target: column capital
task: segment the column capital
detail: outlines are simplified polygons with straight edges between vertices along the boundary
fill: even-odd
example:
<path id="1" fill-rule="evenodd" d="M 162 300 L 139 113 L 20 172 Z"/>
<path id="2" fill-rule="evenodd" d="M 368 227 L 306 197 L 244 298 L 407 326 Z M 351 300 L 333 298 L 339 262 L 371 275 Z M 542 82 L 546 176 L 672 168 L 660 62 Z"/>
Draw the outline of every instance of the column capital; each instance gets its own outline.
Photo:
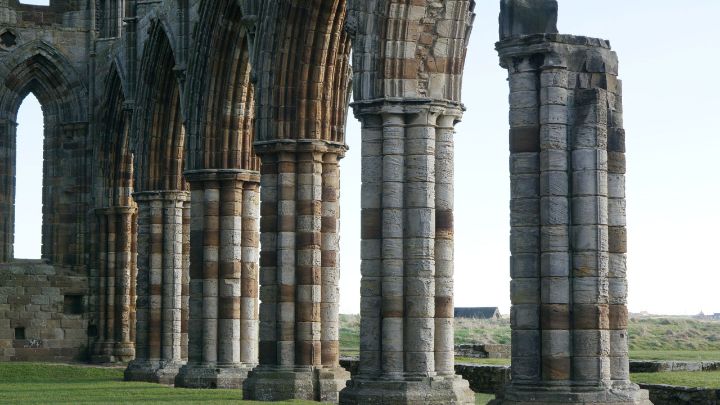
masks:
<path id="1" fill-rule="evenodd" d="M 373 116 L 386 114 L 401 115 L 413 115 L 425 113 L 433 113 L 439 116 L 453 116 L 458 118 L 462 117 L 465 108 L 462 103 L 449 100 L 443 100 L 427 98 L 381 98 L 381 99 L 357 101 L 351 104 L 354 114 L 358 120 L 362 120 L 367 116 Z"/>
<path id="2" fill-rule="evenodd" d="M 188 170 L 183 173 L 186 180 L 191 183 L 214 181 L 229 181 L 256 182 L 260 182 L 260 173 L 257 171 L 241 169 L 202 169 L 198 170 Z"/>
<path id="3" fill-rule="evenodd" d="M 181 190 L 167 190 L 165 191 L 149 191 L 139 192 L 133 193 L 133 197 L 135 201 L 139 203 L 143 202 L 159 200 L 166 200 L 185 201 L 189 200 L 190 196 L 190 192 Z"/>
<path id="4" fill-rule="evenodd" d="M 263 155 L 274 154 L 283 152 L 290 153 L 296 153 L 300 152 L 309 153 L 315 152 L 324 153 L 336 153 L 341 159 L 348 149 L 347 144 L 322 140 L 302 139 L 298 140 L 292 139 L 280 139 L 276 140 L 255 142 L 254 146 L 256 154 L 262 158 Z"/>
<path id="5" fill-rule="evenodd" d="M 535 70 L 540 70 L 556 68 L 571 68 L 573 63 L 585 63 L 589 72 L 604 72 L 617 75 L 617 57 L 611 49 L 610 42 L 603 39 L 562 34 L 533 34 L 505 39 L 496 43 L 496 49 L 500 58 L 500 65 L 504 68 L 513 71 L 517 70 L 518 60 L 527 59 L 533 64 Z M 578 55 L 578 52 L 586 53 L 588 55 Z"/>

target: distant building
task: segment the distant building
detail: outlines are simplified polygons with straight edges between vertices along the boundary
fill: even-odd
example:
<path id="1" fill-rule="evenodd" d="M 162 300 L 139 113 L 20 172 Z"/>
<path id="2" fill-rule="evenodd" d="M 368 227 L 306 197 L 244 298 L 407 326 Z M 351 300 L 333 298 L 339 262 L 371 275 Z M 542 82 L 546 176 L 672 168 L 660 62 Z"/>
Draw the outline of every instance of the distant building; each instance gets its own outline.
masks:
<path id="1" fill-rule="evenodd" d="M 502 318 L 498 307 L 456 307 L 454 310 L 454 316 L 457 318 L 489 319 L 494 319 L 498 320 Z"/>
<path id="2" fill-rule="evenodd" d="M 720 320 L 720 313 L 715 313 L 712 315 L 712 319 L 715 320 Z"/>

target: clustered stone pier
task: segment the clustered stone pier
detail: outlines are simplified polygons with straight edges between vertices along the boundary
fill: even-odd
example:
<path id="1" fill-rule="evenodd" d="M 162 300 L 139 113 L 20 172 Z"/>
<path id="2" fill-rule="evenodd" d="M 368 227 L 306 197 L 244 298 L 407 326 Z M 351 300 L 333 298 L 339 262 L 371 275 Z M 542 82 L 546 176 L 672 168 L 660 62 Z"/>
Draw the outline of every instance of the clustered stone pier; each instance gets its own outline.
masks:
<path id="1" fill-rule="evenodd" d="M 560 403 L 649 404 L 648 393 L 629 381 L 628 361 L 625 202 L 625 135 L 622 125 L 622 98 L 617 57 L 605 40 L 557 34 L 555 27 L 557 4 L 553 1 L 540 1 L 529 8 L 505 2 L 501 16 L 501 39 L 497 46 L 502 66 L 509 71 L 510 105 L 511 235 L 511 273 L 512 381 L 495 404 Z"/>
<path id="2" fill-rule="evenodd" d="M 474 17 L 475 0 L 198 0 L 170 1 L 108 0 L 89 2 L 52 0 L 50 6 L 32 6 L 13 0 L 0 1 L 0 289 L 0 360 L 69 359 L 86 340 L 92 362 L 129 362 L 124 378 L 195 388 L 242 388 L 244 399 L 269 401 L 297 399 L 349 404 L 474 404 L 475 398 L 467 382 L 455 374 L 453 337 L 454 209 L 454 129 L 464 112 L 461 96 L 464 65 Z M 629 381 L 626 302 L 625 155 L 621 93 L 616 57 L 605 40 L 557 34 L 556 0 L 501 0 L 499 53 L 502 66 L 509 71 L 510 101 L 512 380 L 494 404 L 649 404 L 647 393 Z M 340 161 L 349 149 L 344 135 L 352 85 L 353 113 L 362 125 L 360 365 L 353 377 L 339 365 L 339 315 Z M 13 254 L 17 110 L 27 93 L 36 93 L 45 113 L 42 262 L 16 261 Z"/>

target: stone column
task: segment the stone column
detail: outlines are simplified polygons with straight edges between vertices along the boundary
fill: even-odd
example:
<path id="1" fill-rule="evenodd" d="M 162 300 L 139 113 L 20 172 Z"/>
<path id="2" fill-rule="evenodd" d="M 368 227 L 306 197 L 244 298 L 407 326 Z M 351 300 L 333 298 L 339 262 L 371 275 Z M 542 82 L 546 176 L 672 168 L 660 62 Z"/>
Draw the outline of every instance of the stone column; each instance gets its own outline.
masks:
<path id="1" fill-rule="evenodd" d="M 182 300 L 184 264 L 183 255 L 183 211 L 189 196 L 187 192 L 180 191 L 135 192 L 134 196 L 139 208 L 138 245 L 136 358 L 125 371 L 125 380 L 157 382 L 164 384 L 173 384 L 175 376 L 186 360 L 182 356 Z"/>
<path id="2" fill-rule="evenodd" d="M 454 373 L 453 343 L 452 224 L 453 196 L 452 175 L 453 155 L 452 145 L 453 125 L 461 116 L 460 104 L 419 99 L 414 101 L 379 101 L 354 104 L 355 114 L 363 123 L 362 224 L 361 338 L 360 367 L 358 373 L 341 393 L 340 402 L 344 404 L 380 403 L 385 404 L 423 403 L 428 404 L 474 404 L 474 396 L 467 383 Z"/>
<path id="3" fill-rule="evenodd" d="M 251 372 L 243 387 L 244 398 L 256 400 L 279 400 L 298 399 L 337 402 L 339 390 L 344 386 L 350 375 L 339 366 L 338 322 L 338 292 L 339 270 L 337 264 L 338 254 L 339 186 L 338 161 L 344 154 L 345 146 L 328 142 L 308 141 L 279 141 L 257 144 L 255 150 L 263 161 L 261 174 L 262 210 L 261 235 L 262 240 L 261 267 L 260 348 L 260 365 Z"/>
<path id="4" fill-rule="evenodd" d="M 134 278 L 135 268 L 135 260 L 133 248 L 133 226 L 137 209 L 130 206 L 117 206 L 96 210 L 98 221 L 98 293 L 99 297 L 98 324 L 98 337 L 93 346 L 91 356 L 93 362 L 103 363 L 131 361 L 135 355 L 135 343 L 132 336 L 134 327 L 132 323 L 135 292 Z"/>
<path id="5" fill-rule="evenodd" d="M 135 285 L 133 283 L 133 275 L 135 268 L 133 248 L 133 227 L 136 211 L 135 207 L 115 207 L 114 212 L 117 223 L 117 228 L 116 238 L 118 247 L 115 256 L 116 262 L 117 292 L 116 297 L 117 319 L 118 331 L 114 351 L 116 359 L 123 362 L 132 360 L 135 356 L 135 344 L 132 337 L 134 327 L 131 323 Z"/>
<path id="6" fill-rule="evenodd" d="M 192 196 L 190 243 L 191 264 L 189 354 L 189 361 L 174 381 L 177 386 L 200 388 L 240 388 L 249 370 L 257 364 L 258 275 L 257 268 L 259 240 L 258 223 L 259 214 L 258 183 L 259 179 L 256 172 L 229 169 L 225 170 L 205 170 L 186 172 L 185 176 L 191 184 Z"/>
<path id="7" fill-rule="evenodd" d="M 340 185 L 339 160 L 341 156 L 335 153 L 325 153 L 322 157 L 322 192 L 322 199 L 320 203 L 320 232 L 321 266 L 320 317 L 321 365 L 335 368 L 339 362 L 339 280 L 340 270 L 339 245 L 340 207 L 339 203 Z"/>
<path id="8" fill-rule="evenodd" d="M 15 190 L 16 134 L 17 124 L 13 121 L 5 119 L 0 119 L 0 263 L 11 261 L 14 257 L 13 251 L 14 243 L 14 219 Z"/>
<path id="9" fill-rule="evenodd" d="M 510 98 L 511 238 L 511 272 L 512 382 L 493 404 L 559 404 L 563 403 L 650 404 L 647 393 L 629 381 L 627 350 L 627 322 L 625 268 L 624 133 L 621 127 L 621 90 L 617 76 L 617 58 L 606 41 L 591 38 L 546 34 L 507 37 L 497 44 L 502 65 L 509 70 Z M 614 164 L 610 171 L 610 153 Z"/>

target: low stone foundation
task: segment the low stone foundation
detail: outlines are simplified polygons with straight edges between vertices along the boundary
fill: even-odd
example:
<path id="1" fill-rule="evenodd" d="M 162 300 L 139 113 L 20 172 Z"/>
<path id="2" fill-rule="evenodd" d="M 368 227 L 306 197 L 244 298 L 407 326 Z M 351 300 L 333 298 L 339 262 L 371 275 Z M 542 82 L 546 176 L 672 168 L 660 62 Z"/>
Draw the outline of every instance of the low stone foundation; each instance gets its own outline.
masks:
<path id="1" fill-rule="evenodd" d="M 455 355 L 460 357 L 479 358 L 511 358 L 511 345 L 491 344 L 479 344 L 475 345 L 465 344 L 464 345 L 455 345 Z"/>
<path id="2" fill-rule="evenodd" d="M 0 361 L 37 361 L 60 362 L 83 360 L 87 358 L 88 332 L 88 277 L 70 269 L 52 266 L 40 260 L 18 260 L 13 262 L 0 264 Z"/>
<path id="3" fill-rule="evenodd" d="M 200 364 L 189 364 L 182 367 L 174 380 L 175 386 L 189 388 L 210 388 L 233 389 L 240 389 L 252 368 L 252 365 L 243 365 L 219 367 L 213 367 Z"/>
<path id="4" fill-rule="evenodd" d="M 125 381 L 131 381 L 150 382 L 168 385 L 174 385 L 176 376 L 179 372 L 183 364 L 179 363 L 158 361 L 143 361 L 133 360 L 124 372 L 124 377 Z"/>
<path id="5" fill-rule="evenodd" d="M 472 390 L 477 393 L 482 393 L 495 394 L 501 388 L 510 381 L 510 366 L 480 365 L 456 364 L 455 369 L 456 373 L 468 381 Z"/>
<path id="6" fill-rule="evenodd" d="M 684 361 L 630 361 L 630 373 L 648 373 L 661 372 L 684 371 L 713 371 L 720 370 L 720 362 L 716 361 L 704 361 L 700 362 Z"/>
<path id="7" fill-rule="evenodd" d="M 455 364 L 455 373 L 469 382 L 470 388 L 477 393 L 483 393 L 494 394 L 506 384 L 510 382 L 510 367 L 499 365 L 483 365 L 461 364 Z M 359 367 L 359 360 L 352 358 L 344 358 L 340 360 L 340 365 L 353 375 L 356 375 Z"/>
<path id="8" fill-rule="evenodd" d="M 720 389 L 695 388 L 674 386 L 654 384 L 640 384 L 640 387 L 650 392 L 650 399 L 654 405 L 716 405 L 720 404 Z"/>

